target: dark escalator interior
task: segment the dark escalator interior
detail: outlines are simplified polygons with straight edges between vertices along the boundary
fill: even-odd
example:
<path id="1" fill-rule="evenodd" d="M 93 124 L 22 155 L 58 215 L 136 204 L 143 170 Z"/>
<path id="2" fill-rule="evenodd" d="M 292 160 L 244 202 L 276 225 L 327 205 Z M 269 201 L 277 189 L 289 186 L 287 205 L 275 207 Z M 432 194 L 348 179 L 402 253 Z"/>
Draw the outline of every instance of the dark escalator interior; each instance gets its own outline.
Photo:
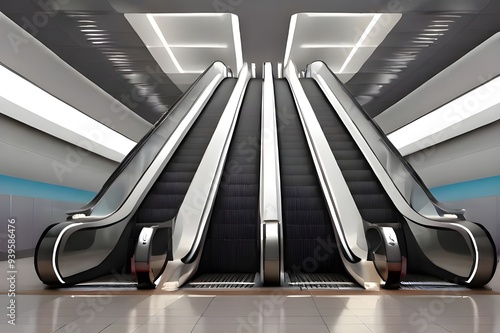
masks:
<path id="1" fill-rule="evenodd" d="M 259 213 L 260 144 L 262 85 L 262 79 L 251 79 L 248 84 L 227 156 L 222 177 L 214 204 L 206 236 L 200 263 L 196 276 L 186 287 L 190 288 L 249 288 L 259 283 L 256 273 L 260 270 L 259 241 Z"/>
<path id="2" fill-rule="evenodd" d="M 311 79 L 302 79 L 301 83 L 304 90 L 320 124 L 349 188 L 349 189 L 364 220 L 376 224 L 389 224 L 396 226 L 399 224 L 401 217 L 372 170 L 361 151 L 315 81 Z"/>
<path id="3" fill-rule="evenodd" d="M 185 195 L 206 148 L 213 134 L 224 109 L 235 86 L 237 80 L 232 77 L 221 82 L 171 158 L 133 215 L 128 222 L 115 247 L 103 262 L 93 269 L 84 271 L 65 278 L 67 285 L 91 282 L 95 284 L 105 283 L 109 280 L 120 282 L 130 282 L 131 274 L 134 274 L 131 259 L 134 253 L 139 234 L 143 227 L 167 223 L 176 216 Z M 71 235 L 74 240 L 68 241 L 68 246 L 84 248 L 92 244 L 77 245 L 94 240 L 95 229 L 85 229 Z M 165 228 L 166 232 L 160 236 L 170 240 L 170 228 Z M 159 245 L 163 247 L 168 247 L 168 242 Z M 71 251 L 71 248 L 65 248 L 66 252 Z M 153 252 L 157 250 L 153 246 Z"/>
<path id="4" fill-rule="evenodd" d="M 232 78 L 222 81 L 178 148 L 146 196 L 132 219 L 135 223 L 134 234 L 130 237 L 129 256 L 133 253 L 139 232 L 143 227 L 169 221 L 176 216 L 190 184 L 217 125 L 236 83 L 236 79 Z"/>
<path id="5" fill-rule="evenodd" d="M 401 283 L 401 287 L 411 289 L 413 285 L 425 284 L 444 286 L 450 285 L 429 276 L 428 271 L 442 271 L 438 267 L 432 265 L 425 257 L 412 237 L 411 232 L 405 228 L 406 224 L 403 216 L 397 209 L 384 189 L 359 148 L 343 123 L 314 79 L 301 79 L 302 86 L 321 126 L 350 191 L 364 221 L 376 225 L 393 227 L 398 237 L 402 255 L 408 259 L 407 276 Z M 407 247 L 412 249 L 411 253 L 407 252 Z M 411 261 L 408 256 L 412 255 Z M 441 275 L 446 274 L 443 270 Z"/>
<path id="6" fill-rule="evenodd" d="M 290 285 L 306 288 L 348 288 L 355 287 L 354 283 L 348 278 L 341 260 L 335 238 L 332 224 L 313 161 L 288 82 L 283 79 L 274 81 L 277 113 L 277 123 L 281 185 L 284 248 L 284 270 L 288 275 Z"/>

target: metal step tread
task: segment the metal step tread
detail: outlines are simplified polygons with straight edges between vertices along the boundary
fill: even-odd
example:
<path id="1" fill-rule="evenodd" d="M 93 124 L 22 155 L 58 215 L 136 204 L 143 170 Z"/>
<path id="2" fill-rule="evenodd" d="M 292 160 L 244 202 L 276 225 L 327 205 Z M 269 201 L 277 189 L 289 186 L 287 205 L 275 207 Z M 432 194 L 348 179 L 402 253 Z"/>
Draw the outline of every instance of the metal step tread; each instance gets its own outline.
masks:
<path id="1" fill-rule="evenodd" d="M 450 282 L 437 279 L 432 277 L 422 276 L 408 276 L 400 282 L 400 289 L 407 290 L 434 290 L 438 289 L 441 290 L 445 289 L 460 290 L 468 290 L 468 288 L 458 284 Z"/>
<path id="2" fill-rule="evenodd" d="M 229 288 L 230 289 L 251 288 L 255 286 L 255 280 L 256 274 L 252 273 L 246 273 L 242 274 L 205 274 L 200 276 L 189 282 L 186 286 L 186 288 L 208 289 L 221 288 L 225 289 Z"/>
<path id="3" fill-rule="evenodd" d="M 342 274 L 334 273 L 316 273 L 312 274 L 308 273 L 290 273 L 289 276 L 289 286 L 297 286 L 306 289 L 362 289 L 361 287 L 346 276 Z"/>

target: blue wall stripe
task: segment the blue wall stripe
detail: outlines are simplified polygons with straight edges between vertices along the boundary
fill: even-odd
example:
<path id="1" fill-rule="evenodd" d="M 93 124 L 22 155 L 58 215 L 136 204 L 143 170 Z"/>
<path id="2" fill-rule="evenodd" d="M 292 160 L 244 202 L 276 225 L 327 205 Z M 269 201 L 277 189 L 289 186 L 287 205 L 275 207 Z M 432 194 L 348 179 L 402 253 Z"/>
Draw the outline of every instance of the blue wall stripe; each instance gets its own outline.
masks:
<path id="1" fill-rule="evenodd" d="M 3 175 L 0 174 L 0 194 L 42 198 L 61 201 L 76 202 L 89 202 L 97 193 L 58 185 L 34 181 Z M 436 187 L 430 189 L 431 193 L 440 201 L 453 201 L 500 195 L 500 175 L 491 177 L 463 182 Z"/>
<path id="2" fill-rule="evenodd" d="M 1 194 L 50 199 L 59 201 L 87 203 L 97 194 L 93 192 L 57 185 L 8 176 L 0 174 L 0 194 Z"/>
<path id="3" fill-rule="evenodd" d="M 491 177 L 446 185 L 430 189 L 431 193 L 440 201 L 444 202 L 449 201 L 465 200 L 468 199 L 500 195 L 500 175 Z"/>

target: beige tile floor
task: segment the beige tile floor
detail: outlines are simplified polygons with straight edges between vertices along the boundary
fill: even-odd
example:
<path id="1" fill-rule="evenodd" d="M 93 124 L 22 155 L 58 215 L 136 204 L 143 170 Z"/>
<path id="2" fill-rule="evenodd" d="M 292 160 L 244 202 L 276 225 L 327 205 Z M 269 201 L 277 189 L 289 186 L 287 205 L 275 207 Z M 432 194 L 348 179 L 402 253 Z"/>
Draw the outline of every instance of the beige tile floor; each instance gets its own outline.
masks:
<path id="1" fill-rule="evenodd" d="M 270 289 L 230 295 L 224 292 L 199 294 L 183 292 L 174 293 L 108 289 L 80 290 L 46 290 L 38 280 L 32 268 L 32 258 L 18 260 L 15 303 L 16 326 L 9 324 L 8 309 L 10 299 L 6 292 L 8 286 L 6 278 L 0 281 L 0 332 L 55 332 L 88 333 L 92 332 L 117 333 L 171 332 L 216 333 L 233 332 L 242 333 L 259 332 L 314 333 L 318 332 L 365 333 L 408 333 L 412 332 L 425 333 L 444 332 L 469 333 L 500 332 L 500 279 L 497 274 L 487 290 L 464 292 L 455 291 L 439 292 L 415 292 L 393 291 L 369 292 L 283 292 L 277 289 Z M 0 263 L 0 271 L 7 272 L 5 263 Z"/>

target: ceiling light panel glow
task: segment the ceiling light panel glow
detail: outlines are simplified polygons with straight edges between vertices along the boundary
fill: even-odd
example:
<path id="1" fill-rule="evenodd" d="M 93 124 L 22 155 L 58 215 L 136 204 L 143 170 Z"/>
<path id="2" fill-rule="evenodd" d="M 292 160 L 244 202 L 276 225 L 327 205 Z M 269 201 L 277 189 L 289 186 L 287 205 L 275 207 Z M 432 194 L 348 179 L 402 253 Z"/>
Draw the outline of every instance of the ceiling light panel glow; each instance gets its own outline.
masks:
<path id="1" fill-rule="evenodd" d="M 289 31 L 284 62 L 285 64 L 292 59 L 298 68 L 304 69 L 306 65 L 316 60 L 321 59 L 334 71 L 342 75 L 341 80 L 346 82 L 356 73 L 401 18 L 401 14 L 363 13 L 300 13 L 292 16 Z"/>
<path id="2" fill-rule="evenodd" d="M 389 134 L 388 137 L 402 155 L 407 155 L 420 150 L 431 146 L 484 125 L 500 118 L 500 113 L 498 110 L 500 107 L 500 76 L 476 88 L 418 119 L 407 125 Z"/>
<path id="3" fill-rule="evenodd" d="M 126 154 L 132 149 L 136 143 L 81 112 L 43 90 L 0 64 L 0 100 L 1 112 L 10 117 L 61 139 L 105 157 L 120 162 Z"/>
<path id="4" fill-rule="evenodd" d="M 234 14 L 224 13 L 155 13 L 153 14 L 124 14 L 126 18 L 142 40 L 163 71 L 179 86 L 186 84 L 186 80 L 178 75 L 186 74 L 201 73 L 215 61 L 219 60 L 231 68 L 234 73 L 238 73 L 243 64 L 243 60 L 238 17 Z"/>
<path id="5" fill-rule="evenodd" d="M 164 47 L 179 73 L 183 73 L 184 71 L 180 65 L 177 59 L 170 48 L 168 43 L 163 33 L 157 23 L 156 20 L 152 14 L 146 14 L 146 16 L 151 26 L 162 45 Z"/>
<path id="6" fill-rule="evenodd" d="M 358 41 L 346 59 L 339 71 L 339 73 L 342 73 L 345 69 L 356 53 L 371 32 L 373 28 L 374 28 L 381 16 L 381 14 L 375 14 L 372 18 L 370 22 Z"/>

